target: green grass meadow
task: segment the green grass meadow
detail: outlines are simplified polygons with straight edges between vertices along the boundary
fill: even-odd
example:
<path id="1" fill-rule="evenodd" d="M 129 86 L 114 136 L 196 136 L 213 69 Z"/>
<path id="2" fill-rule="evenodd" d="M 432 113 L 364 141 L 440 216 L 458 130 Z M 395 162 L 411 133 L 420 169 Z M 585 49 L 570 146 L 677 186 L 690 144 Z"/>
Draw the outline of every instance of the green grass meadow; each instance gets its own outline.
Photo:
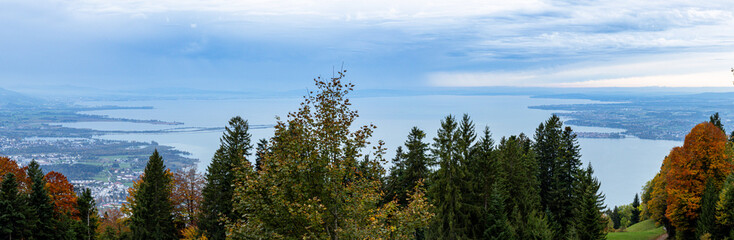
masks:
<path id="1" fill-rule="evenodd" d="M 626 232 L 616 232 L 608 233 L 607 238 L 609 240 L 643 240 L 654 239 L 659 236 L 665 233 L 662 227 L 656 227 L 654 221 L 649 219 L 633 225 L 627 228 Z"/>

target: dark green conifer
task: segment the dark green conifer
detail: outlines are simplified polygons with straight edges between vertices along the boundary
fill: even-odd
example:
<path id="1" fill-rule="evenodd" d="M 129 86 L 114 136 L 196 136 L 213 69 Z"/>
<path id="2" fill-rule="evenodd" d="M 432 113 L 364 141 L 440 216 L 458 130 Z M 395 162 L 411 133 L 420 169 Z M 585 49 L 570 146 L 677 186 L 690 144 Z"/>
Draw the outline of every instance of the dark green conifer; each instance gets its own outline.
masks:
<path id="1" fill-rule="evenodd" d="M 718 236 L 718 233 L 716 231 L 716 203 L 718 199 L 719 195 L 719 190 L 711 179 L 709 179 L 706 184 L 703 195 L 701 199 L 701 212 L 697 221 L 696 228 L 696 234 L 698 238 L 707 233 L 708 233 L 714 236 Z"/>
<path id="2" fill-rule="evenodd" d="M 59 236 L 56 232 L 58 221 L 54 216 L 54 207 L 48 191 L 46 187 L 46 182 L 44 178 L 44 175 L 38 163 L 34 160 L 28 165 L 27 173 L 32 183 L 29 201 L 30 215 L 29 219 L 31 223 L 30 226 L 32 239 L 57 239 Z"/>
<path id="3" fill-rule="evenodd" d="M 717 112 L 710 116 L 710 121 L 708 121 L 720 129 L 725 133 L 726 132 L 722 123 L 718 112 Z"/>
<path id="4" fill-rule="evenodd" d="M 385 178 L 385 193 L 383 202 L 389 202 L 395 200 L 402 205 L 406 201 L 408 201 L 404 199 L 406 196 L 408 194 L 403 192 L 406 191 L 405 176 L 405 168 L 404 155 L 402 146 L 398 146 L 396 150 L 395 156 L 392 160 L 392 164 L 389 175 Z"/>
<path id="5" fill-rule="evenodd" d="M 487 228 L 483 234 L 483 239 L 494 240 L 509 240 L 516 239 L 516 237 L 505 212 L 505 202 L 506 200 L 497 184 L 492 187 L 492 193 L 490 196 L 489 206 L 486 215 Z"/>
<path id="6" fill-rule="evenodd" d="M 268 148 L 268 141 L 264 138 L 258 141 L 255 154 L 256 154 L 255 165 L 255 169 L 258 173 L 261 169 L 261 162 L 265 154 L 269 151 Z"/>
<path id="7" fill-rule="evenodd" d="M 174 239 L 178 239 L 178 232 L 175 226 L 172 212 L 173 208 L 172 203 L 170 198 L 172 181 L 171 177 L 167 172 L 162 158 L 156 150 L 150 157 L 145 169 L 132 206 L 132 215 L 130 218 L 130 228 L 133 239 L 153 239 L 157 240 Z"/>
<path id="8" fill-rule="evenodd" d="M 249 130 L 249 125 L 247 121 L 238 116 L 231 119 L 220 141 L 220 147 L 215 154 L 205 176 L 207 183 L 202 192 L 202 215 L 200 216 L 199 227 L 202 232 L 211 240 L 223 240 L 226 236 L 226 232 L 224 219 L 234 220 L 235 215 L 233 214 L 232 199 L 238 167 L 244 172 L 252 172 L 251 166 L 246 158 L 250 153 L 252 147 Z"/>
<path id="9" fill-rule="evenodd" d="M 718 197 L 716 205 L 716 223 L 718 227 L 717 232 L 719 235 L 724 237 L 729 236 L 731 240 L 734 235 L 734 174 L 730 174 L 725 181 L 721 190 Z"/>
<path id="10" fill-rule="evenodd" d="M 554 181 L 553 174 L 557 166 L 558 159 L 560 155 L 562 130 L 560 120 L 556 115 L 552 115 L 548 120 L 538 126 L 535 133 L 535 140 L 534 149 L 538 160 L 539 168 L 540 196 L 542 211 L 550 210 L 553 200 L 551 194 L 553 191 Z"/>
<path id="11" fill-rule="evenodd" d="M 409 187 L 403 191 L 405 192 L 412 191 L 415 187 L 418 181 L 423 180 L 428 180 L 430 172 L 428 166 L 430 164 L 430 160 L 427 155 L 428 148 L 428 144 L 423 142 L 426 135 L 423 131 L 414 126 L 411 130 L 405 143 L 405 147 L 407 151 L 403 156 L 404 160 L 405 176 L 405 181 Z"/>
<path id="12" fill-rule="evenodd" d="M 563 124 L 555 114 L 536 129 L 534 149 L 538 160 L 539 171 L 541 207 L 547 211 L 554 226 L 555 239 L 577 232 L 573 230 L 576 211 L 576 204 L 579 200 L 576 194 L 581 163 L 580 158 L 580 148 L 577 141 L 577 137 L 570 127 L 563 128 Z"/>
<path id="13" fill-rule="evenodd" d="M 441 127 L 438 131 L 434 141 L 432 152 L 439 166 L 438 170 L 433 175 L 433 180 L 429 188 L 429 197 L 433 200 L 436 211 L 432 230 L 435 238 L 451 240 L 468 238 L 469 226 L 467 226 L 469 219 L 467 212 L 463 211 L 463 192 L 461 192 L 462 181 L 465 177 L 465 168 L 460 164 L 461 156 L 457 144 L 459 136 L 457 132 L 458 125 L 454 117 L 450 115 L 441 121 Z"/>
<path id="14" fill-rule="evenodd" d="M 614 230 L 615 229 L 619 229 L 621 226 L 621 222 L 622 216 L 618 207 L 619 206 L 615 206 L 611 212 L 610 216 L 610 220 L 612 221 Z"/>
<path id="15" fill-rule="evenodd" d="M 606 220 L 602 217 L 602 212 L 605 207 L 604 204 L 605 197 L 600 191 L 599 193 L 600 184 L 596 177 L 593 177 L 593 170 L 590 163 L 586 170 L 581 170 L 579 181 L 579 191 L 578 216 L 576 220 L 576 232 L 580 240 L 593 240 L 606 239 L 606 234 L 605 229 L 607 224 Z"/>
<path id="16" fill-rule="evenodd" d="M 80 220 L 76 229 L 78 239 L 85 239 L 90 240 L 97 239 L 96 231 L 99 223 L 98 211 L 96 207 L 96 203 L 93 197 L 89 188 L 85 188 L 79 193 L 79 197 L 77 199 L 77 203 L 78 217 Z"/>
<path id="17" fill-rule="evenodd" d="M 19 193 L 18 188 L 19 186 L 13 173 L 7 173 L 2 179 L 2 184 L 0 188 L 0 236 L 3 236 L 8 239 L 22 239 L 30 235 L 29 229 L 27 215 L 29 213 L 23 196 Z"/>
<path id="18" fill-rule="evenodd" d="M 495 156 L 494 141 L 488 127 L 485 127 L 482 135 L 473 148 L 473 160 L 467 164 L 467 169 L 472 190 L 469 199 L 476 208 L 470 220 L 473 223 L 472 230 L 474 236 L 483 236 L 488 225 L 486 215 L 489 210 L 489 202 L 492 191 L 492 187 L 499 177 L 496 165 L 497 163 Z"/>
<path id="19" fill-rule="evenodd" d="M 640 205 L 640 201 L 638 193 L 637 195 L 636 193 L 632 203 L 632 207 L 630 221 L 630 225 L 632 225 L 637 223 L 641 220 L 640 219 L 641 210 L 639 209 Z"/>

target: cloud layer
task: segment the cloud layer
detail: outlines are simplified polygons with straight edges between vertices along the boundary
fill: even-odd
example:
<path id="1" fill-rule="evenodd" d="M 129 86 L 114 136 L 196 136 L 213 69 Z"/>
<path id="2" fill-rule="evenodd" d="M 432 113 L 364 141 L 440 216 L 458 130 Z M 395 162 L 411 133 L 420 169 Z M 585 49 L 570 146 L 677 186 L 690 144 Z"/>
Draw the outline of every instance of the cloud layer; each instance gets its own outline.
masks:
<path id="1" fill-rule="evenodd" d="M 28 1 L 8 0 L 0 3 L 0 51 L 6 54 L 0 61 L 0 80 L 13 85 L 33 85 L 66 84 L 111 86 L 145 84 L 165 86 L 175 84 L 186 87 L 211 88 L 213 82 L 241 89 L 309 85 L 284 83 L 299 83 L 319 73 L 328 73 L 333 66 L 345 61 L 359 83 L 366 87 L 403 88 L 418 86 L 540 86 L 563 87 L 642 86 L 727 86 L 731 82 L 725 76 L 734 61 L 734 5 L 724 1 L 555 1 L 533 0 L 503 1 L 337 1 L 333 0 L 319 1 L 161 0 L 157 1 L 127 0 Z"/>

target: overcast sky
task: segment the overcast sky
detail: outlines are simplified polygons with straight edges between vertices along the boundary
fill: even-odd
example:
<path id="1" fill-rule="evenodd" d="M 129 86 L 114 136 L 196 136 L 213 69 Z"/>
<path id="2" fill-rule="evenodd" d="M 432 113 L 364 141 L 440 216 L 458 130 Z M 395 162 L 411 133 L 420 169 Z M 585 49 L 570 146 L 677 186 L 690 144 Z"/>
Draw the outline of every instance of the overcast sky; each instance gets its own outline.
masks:
<path id="1" fill-rule="evenodd" d="M 730 1 L 626 1 L 553 1 L 531 0 L 470 1 L 394 0 L 345 1 L 210 0 L 204 1 L 181 0 L 0 0 L 0 83 L 6 88 L 71 87 L 87 87 L 107 89 L 135 89 L 172 87 L 218 90 L 289 90 L 309 87 L 314 76 L 331 76 L 332 67 L 340 68 L 343 63 L 352 81 L 362 88 L 408 89 L 416 87 L 528 86 L 537 87 L 625 87 L 650 86 L 731 87 L 734 79 L 729 69 L 734 66 L 734 4 Z"/>

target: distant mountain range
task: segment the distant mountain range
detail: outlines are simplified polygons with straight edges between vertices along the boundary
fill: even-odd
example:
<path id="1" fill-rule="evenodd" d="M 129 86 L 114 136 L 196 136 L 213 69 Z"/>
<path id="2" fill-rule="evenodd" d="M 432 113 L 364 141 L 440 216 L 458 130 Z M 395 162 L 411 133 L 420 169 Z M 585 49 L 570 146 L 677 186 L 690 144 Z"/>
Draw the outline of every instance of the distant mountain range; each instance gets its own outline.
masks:
<path id="1" fill-rule="evenodd" d="M 56 105 L 52 102 L 39 98 L 30 96 L 13 91 L 8 90 L 6 89 L 0 88 L 0 107 L 4 108 L 19 107 L 41 106 L 46 105 Z"/>

